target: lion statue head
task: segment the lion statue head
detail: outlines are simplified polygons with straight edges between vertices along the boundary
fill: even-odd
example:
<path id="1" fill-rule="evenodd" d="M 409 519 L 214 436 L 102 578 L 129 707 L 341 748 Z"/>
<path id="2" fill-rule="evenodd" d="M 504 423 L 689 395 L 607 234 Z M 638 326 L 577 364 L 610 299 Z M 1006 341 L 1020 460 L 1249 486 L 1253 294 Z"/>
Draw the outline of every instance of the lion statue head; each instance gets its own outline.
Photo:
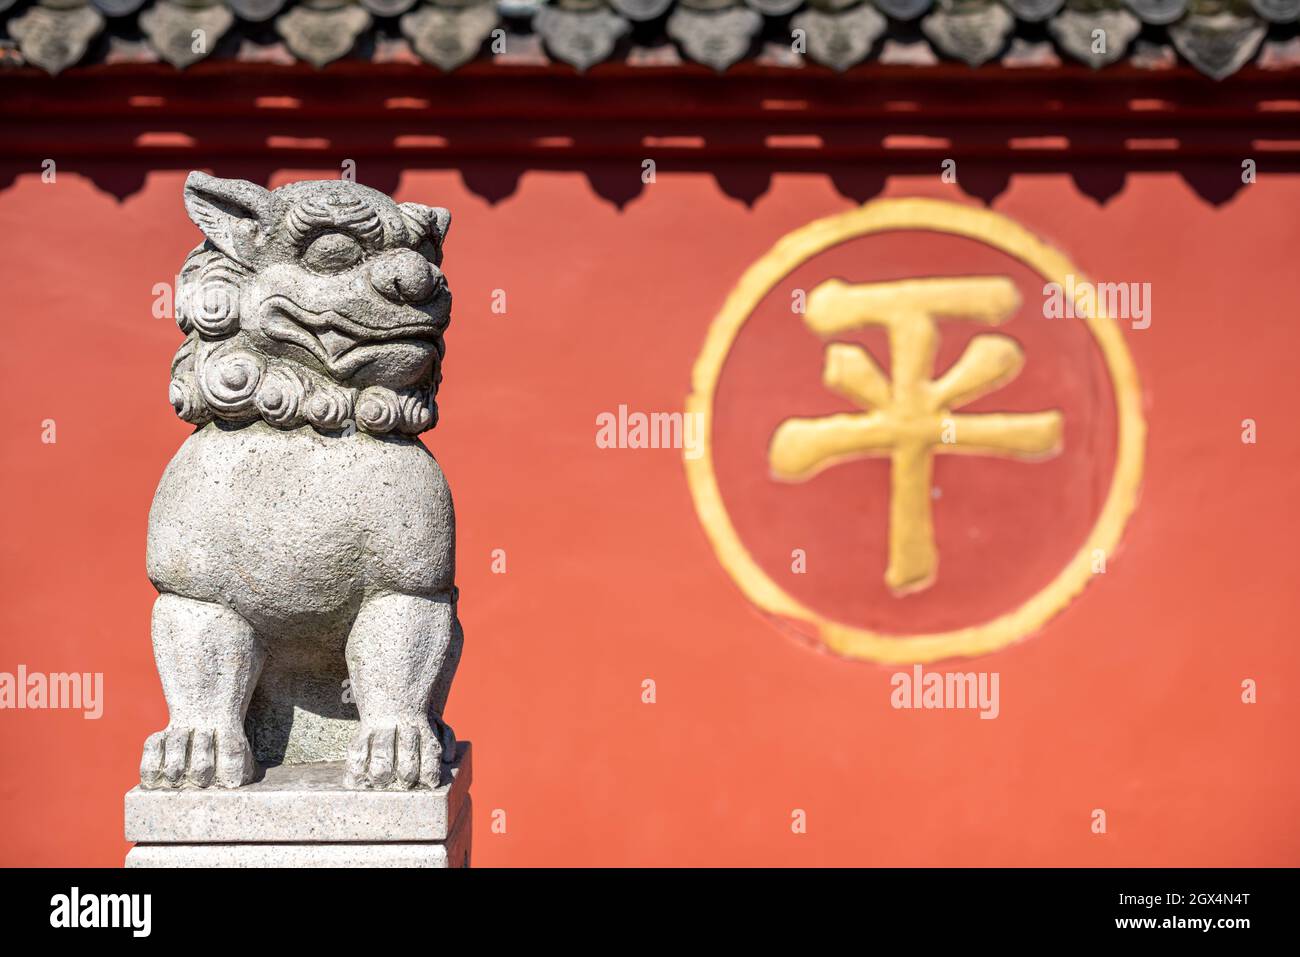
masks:
<path id="1" fill-rule="evenodd" d="M 179 417 L 198 426 L 215 418 L 238 423 L 261 419 L 282 430 L 309 425 L 326 434 L 355 428 L 373 434 L 417 434 L 436 425 L 436 401 L 452 298 L 440 267 L 450 215 L 446 209 L 395 201 L 373 189 L 345 180 L 304 181 L 270 191 L 249 182 L 191 172 L 184 187 L 185 209 L 207 238 L 188 255 L 178 279 L 176 321 L 187 337 L 173 361 L 170 399 Z"/>

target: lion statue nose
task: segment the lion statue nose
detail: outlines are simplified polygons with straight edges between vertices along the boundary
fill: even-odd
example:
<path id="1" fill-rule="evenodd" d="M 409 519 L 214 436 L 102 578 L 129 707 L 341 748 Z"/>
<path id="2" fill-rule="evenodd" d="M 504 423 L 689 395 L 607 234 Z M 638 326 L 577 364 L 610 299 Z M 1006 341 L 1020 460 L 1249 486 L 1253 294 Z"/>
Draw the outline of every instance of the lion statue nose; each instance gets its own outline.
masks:
<path id="1" fill-rule="evenodd" d="M 427 302 L 434 295 L 435 287 L 434 269 L 422 255 L 412 250 L 400 250 L 385 254 L 373 263 L 370 270 L 370 281 L 375 290 L 393 303 L 417 305 Z"/>

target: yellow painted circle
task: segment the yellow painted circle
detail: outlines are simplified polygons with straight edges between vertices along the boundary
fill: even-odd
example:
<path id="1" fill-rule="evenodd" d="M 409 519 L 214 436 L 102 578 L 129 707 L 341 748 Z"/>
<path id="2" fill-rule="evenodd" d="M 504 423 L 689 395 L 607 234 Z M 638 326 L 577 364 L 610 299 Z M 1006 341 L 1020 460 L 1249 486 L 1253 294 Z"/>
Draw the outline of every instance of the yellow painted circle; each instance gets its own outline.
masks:
<path id="1" fill-rule="evenodd" d="M 1082 548 L 1048 585 L 1016 609 L 991 620 L 951 631 L 905 635 L 882 633 L 830 620 L 796 600 L 771 579 L 755 561 L 735 530 L 720 493 L 713 464 L 712 416 L 716 387 L 730 349 L 753 310 L 778 282 L 807 260 L 833 246 L 852 239 L 893 230 L 927 230 L 965 237 L 987 244 L 1023 262 L 1046 280 L 1065 285 L 1066 275 L 1074 275 L 1076 286 L 1086 281 L 1065 256 L 1010 219 L 993 212 L 939 200 L 915 198 L 878 200 L 852 211 L 817 220 L 785 236 L 745 273 L 712 323 L 694 367 L 686 411 L 701 414 L 702 455 L 684 459 L 688 482 L 699 518 L 723 567 L 752 602 L 770 614 L 810 624 L 826 647 L 845 657 L 893 664 L 931 661 L 956 656 L 975 656 L 999 649 L 1038 629 L 1082 591 L 1091 578 L 1094 552 L 1111 555 L 1136 504 L 1143 463 L 1146 430 L 1136 369 L 1117 323 L 1105 316 L 1098 304 L 1095 317 L 1083 319 L 1104 357 L 1113 387 L 1117 420 L 1117 454 L 1110 488 L 1102 509 Z"/>

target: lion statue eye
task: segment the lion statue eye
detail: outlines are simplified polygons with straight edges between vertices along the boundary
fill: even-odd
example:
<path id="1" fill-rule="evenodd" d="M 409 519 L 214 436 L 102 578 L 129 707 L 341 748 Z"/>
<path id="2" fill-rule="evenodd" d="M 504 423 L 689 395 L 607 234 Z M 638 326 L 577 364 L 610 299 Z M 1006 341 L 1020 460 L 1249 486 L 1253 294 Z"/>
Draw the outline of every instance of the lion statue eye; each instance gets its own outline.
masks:
<path id="1" fill-rule="evenodd" d="M 320 273 L 336 273 L 355 266 L 363 258 L 363 250 L 357 240 L 346 234 L 335 232 L 319 236 L 310 244 L 303 254 L 302 261 L 306 267 Z"/>

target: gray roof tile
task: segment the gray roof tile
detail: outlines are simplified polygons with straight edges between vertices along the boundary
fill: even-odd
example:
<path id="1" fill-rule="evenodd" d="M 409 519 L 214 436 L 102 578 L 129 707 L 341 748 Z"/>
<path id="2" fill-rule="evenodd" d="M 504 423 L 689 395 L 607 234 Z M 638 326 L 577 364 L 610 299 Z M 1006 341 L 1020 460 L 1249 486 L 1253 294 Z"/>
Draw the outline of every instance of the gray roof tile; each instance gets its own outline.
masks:
<path id="1" fill-rule="evenodd" d="M 1144 69 L 1166 68 L 1179 60 L 1218 80 L 1253 62 L 1266 69 L 1296 69 L 1296 21 L 1300 19 L 1300 0 L 0 0 L 0 69 L 29 66 L 54 74 L 78 64 L 162 61 L 183 69 L 205 59 L 275 62 L 298 60 L 322 67 L 340 59 L 363 57 L 379 62 L 425 62 L 448 72 L 480 58 L 503 69 L 560 61 L 583 71 L 610 60 L 648 69 L 695 62 L 722 72 L 748 60 L 761 67 L 808 65 L 842 72 L 869 62 L 925 64 L 956 60 L 970 65 L 1043 66 L 1077 61 L 1099 69 L 1121 63 Z"/>

